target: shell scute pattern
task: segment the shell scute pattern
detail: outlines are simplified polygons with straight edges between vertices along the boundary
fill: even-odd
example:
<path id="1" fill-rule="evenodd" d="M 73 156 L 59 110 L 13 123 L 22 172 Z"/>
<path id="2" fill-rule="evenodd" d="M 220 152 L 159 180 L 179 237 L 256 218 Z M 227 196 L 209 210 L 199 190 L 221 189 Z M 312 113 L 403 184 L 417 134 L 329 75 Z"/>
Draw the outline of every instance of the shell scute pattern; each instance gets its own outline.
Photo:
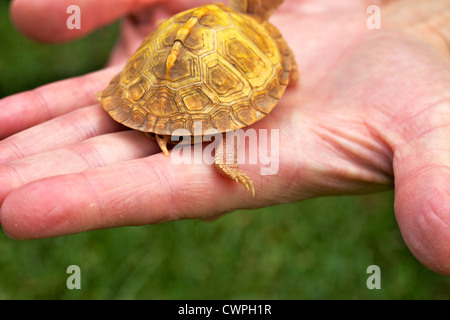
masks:
<path id="1" fill-rule="evenodd" d="M 193 135 L 202 134 L 209 129 L 217 129 L 222 132 L 231 129 L 236 129 L 252 124 L 271 111 L 285 90 L 291 66 L 284 46 L 289 50 L 277 29 L 267 22 L 261 23 L 247 15 L 235 12 L 220 4 L 214 4 L 180 13 L 160 25 L 158 29 L 148 36 L 126 65 L 122 72 L 112 80 L 101 96 L 104 107 L 114 119 L 131 128 L 161 135 L 169 135 L 176 129 L 186 129 Z M 203 123 L 203 132 L 194 132 L 194 124 L 197 120 Z M 172 62 L 168 62 L 172 53 L 174 58 Z"/>

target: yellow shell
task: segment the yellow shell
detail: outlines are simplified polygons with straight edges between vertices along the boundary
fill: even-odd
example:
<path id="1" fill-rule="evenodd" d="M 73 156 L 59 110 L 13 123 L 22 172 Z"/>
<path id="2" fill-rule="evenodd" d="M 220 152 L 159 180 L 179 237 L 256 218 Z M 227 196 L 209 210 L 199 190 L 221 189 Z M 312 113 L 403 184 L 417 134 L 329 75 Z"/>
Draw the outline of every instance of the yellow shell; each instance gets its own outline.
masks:
<path id="1" fill-rule="evenodd" d="M 178 14 L 164 22 L 146 38 L 139 48 L 129 60 L 120 74 L 113 78 L 108 86 L 101 94 L 101 101 L 104 108 L 115 120 L 133 129 L 160 135 L 169 135 L 176 129 L 186 129 L 194 136 L 194 122 L 201 121 L 203 130 L 216 129 L 222 132 L 247 126 L 259 120 L 272 110 L 284 92 L 289 80 L 289 75 L 296 66 L 291 51 L 277 29 L 268 22 L 257 17 L 237 12 L 219 3 L 195 8 Z"/>

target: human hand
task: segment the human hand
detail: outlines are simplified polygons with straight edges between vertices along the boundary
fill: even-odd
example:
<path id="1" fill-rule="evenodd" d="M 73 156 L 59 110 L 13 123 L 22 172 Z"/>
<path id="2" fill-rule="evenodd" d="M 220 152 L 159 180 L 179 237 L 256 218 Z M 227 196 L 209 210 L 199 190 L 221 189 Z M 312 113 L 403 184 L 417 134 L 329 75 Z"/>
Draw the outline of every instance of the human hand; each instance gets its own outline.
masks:
<path id="1" fill-rule="evenodd" d="M 38 7 L 30 6 L 30 0 L 15 0 L 11 17 L 24 33 L 41 40 L 60 41 L 81 35 L 128 12 L 147 6 L 154 9 L 125 20 L 121 39 L 106 69 L 81 77 L 62 81 L 0 100 L 0 204 L 0 221 L 5 232 L 17 239 L 40 238 L 124 225 L 138 225 L 190 218 L 204 218 L 240 208 L 256 208 L 283 202 L 293 202 L 316 196 L 373 192 L 393 187 L 395 178 L 395 212 L 404 239 L 417 258 L 436 272 L 450 274 L 450 215 L 449 94 L 450 72 L 448 47 L 450 37 L 443 25 L 447 21 L 450 10 L 448 1 L 391 1 L 381 6 L 382 30 L 368 30 L 366 8 L 374 1 L 286 1 L 270 20 L 278 27 L 295 53 L 301 76 L 300 86 L 288 88 L 275 110 L 251 128 L 279 130 L 279 173 L 271 176 L 260 176 L 260 165 L 240 165 L 253 179 L 256 192 L 255 199 L 239 185 L 218 175 L 209 164 L 177 165 L 160 153 L 157 145 L 138 132 L 126 130 L 112 120 L 95 100 L 95 93 L 102 90 L 160 18 L 169 17 L 177 11 L 200 5 L 202 1 L 170 1 L 170 5 L 152 6 L 156 1 L 108 1 L 108 8 L 96 8 L 98 2 L 79 1 L 83 16 L 82 29 L 74 32 L 52 24 L 66 17 L 67 2 L 40 1 Z M 51 16 L 61 19 L 42 20 L 44 4 L 46 13 L 55 9 Z"/>

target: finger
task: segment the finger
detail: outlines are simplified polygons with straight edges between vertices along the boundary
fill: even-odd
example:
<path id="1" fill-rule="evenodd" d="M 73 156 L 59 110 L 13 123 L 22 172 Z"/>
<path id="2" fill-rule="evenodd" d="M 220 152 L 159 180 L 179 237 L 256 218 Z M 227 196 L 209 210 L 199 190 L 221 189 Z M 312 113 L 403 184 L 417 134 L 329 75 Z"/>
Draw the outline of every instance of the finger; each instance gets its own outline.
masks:
<path id="1" fill-rule="evenodd" d="M 4 231 L 13 238 L 22 239 L 49 237 L 97 229 L 129 225 L 140 225 L 187 218 L 205 217 L 232 210 L 238 207 L 248 207 L 267 204 L 266 202 L 252 197 L 250 193 L 230 179 L 223 178 L 209 165 L 191 164 L 176 165 L 160 153 L 149 157 L 77 173 L 52 177 L 30 183 L 13 191 L 5 200 L 0 210 L 0 220 Z"/>
<path id="2" fill-rule="evenodd" d="M 65 41 L 77 38 L 87 34 L 99 27 L 105 25 L 134 10 L 138 10 L 145 5 L 150 5 L 158 0 L 134 1 L 119 0 L 105 1 L 77 0 L 62 0 L 58 1 L 46 0 L 34 1 L 36 0 L 14 0 L 10 9 L 12 21 L 19 30 L 26 35 L 37 40 L 47 42 L 58 42 Z M 67 25 L 69 17 L 77 13 L 69 9 L 74 5 L 78 6 L 79 10 L 80 29 L 75 28 L 71 29 Z"/>
<path id="3" fill-rule="evenodd" d="M 13 95 L 0 100 L 0 139 L 35 125 L 82 107 L 88 106 L 97 103 L 95 99 L 95 95 L 106 87 L 112 77 L 120 71 L 120 67 L 118 66 L 91 73 L 86 75 L 65 80 L 42 86 L 36 89 Z"/>
<path id="4" fill-rule="evenodd" d="M 81 172 L 91 168 L 101 167 L 134 159 L 144 157 L 159 151 L 158 146 L 143 134 L 138 131 L 126 131 L 98 136 L 60 149 L 38 154 L 15 161 L 9 163 L 8 165 L 0 166 L 0 205 L 9 193 L 13 190 L 29 182 L 52 176 L 70 173 Z"/>
<path id="5" fill-rule="evenodd" d="M 192 7 L 207 2 L 198 0 L 196 1 L 129 0 L 92 1 L 90 0 L 61 0 L 57 1 L 49 0 L 16 0 L 12 2 L 10 11 L 12 20 L 15 25 L 21 32 L 30 37 L 40 41 L 49 42 L 57 42 L 66 41 L 78 38 L 87 34 L 98 28 L 111 22 L 128 13 L 137 12 L 144 8 L 157 3 L 163 3 L 177 11 Z M 68 8 L 73 5 L 78 6 L 80 18 L 80 29 L 69 28 L 67 24 L 70 17 L 76 13 Z"/>
<path id="6" fill-rule="evenodd" d="M 4 140 L 0 141 L 0 165 L 38 153 L 56 149 L 99 135 L 124 129 L 124 127 L 115 121 L 105 112 L 101 106 L 97 103 L 96 105 L 79 109 L 18 133 Z"/>
<path id="7" fill-rule="evenodd" d="M 399 146 L 394 154 L 395 190 L 395 212 L 404 240 L 415 256 L 425 265 L 435 271 L 450 276 L 450 215 L 450 132 L 448 124 L 442 125 L 445 119 L 449 119 L 449 104 L 445 106 L 447 111 L 442 113 L 436 112 L 435 119 L 428 119 L 427 123 L 435 127 L 431 130 L 419 133 L 420 137 L 406 145 Z"/>

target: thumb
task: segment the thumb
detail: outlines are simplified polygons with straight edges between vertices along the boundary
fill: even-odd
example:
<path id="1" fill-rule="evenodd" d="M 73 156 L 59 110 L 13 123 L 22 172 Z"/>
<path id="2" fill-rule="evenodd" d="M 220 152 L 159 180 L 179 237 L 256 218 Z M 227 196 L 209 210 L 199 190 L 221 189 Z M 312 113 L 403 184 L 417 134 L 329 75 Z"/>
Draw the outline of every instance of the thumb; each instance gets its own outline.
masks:
<path id="1" fill-rule="evenodd" d="M 39 41 L 48 42 L 60 42 L 75 39 L 84 36 L 99 27 L 109 23 L 130 12 L 136 11 L 143 7 L 156 3 L 159 0 L 118 0 L 102 1 L 80 0 L 61 0 L 57 1 L 51 0 L 15 0 L 11 3 L 10 10 L 11 18 L 17 29 L 29 37 Z M 71 16 L 78 13 L 68 9 L 72 5 L 79 7 L 80 29 L 69 29 L 67 23 Z"/>
<path id="2" fill-rule="evenodd" d="M 17 29 L 29 37 L 39 41 L 48 42 L 60 42 L 72 40 L 83 36 L 102 26 L 112 22 L 121 17 L 129 13 L 137 12 L 142 8 L 157 4 L 162 4 L 170 11 L 176 12 L 207 3 L 207 0 L 114 0 L 103 1 L 81 0 L 60 0 L 56 1 L 52 0 L 14 0 L 11 4 L 10 11 L 11 18 Z M 67 22 L 73 14 L 77 14 L 68 8 L 75 4 L 79 9 L 80 25 L 80 29 L 68 29 Z"/>
<path id="3" fill-rule="evenodd" d="M 396 217 L 403 237 L 407 245 L 418 260 L 431 269 L 442 274 L 450 275 L 450 127 L 442 122 L 449 120 L 448 110 L 450 110 L 450 105 L 446 103 L 443 107 L 444 112 L 435 114 L 428 124 L 432 126 L 432 130 L 423 131 L 417 139 L 397 148 L 394 153 L 395 195 L 395 207 Z"/>

